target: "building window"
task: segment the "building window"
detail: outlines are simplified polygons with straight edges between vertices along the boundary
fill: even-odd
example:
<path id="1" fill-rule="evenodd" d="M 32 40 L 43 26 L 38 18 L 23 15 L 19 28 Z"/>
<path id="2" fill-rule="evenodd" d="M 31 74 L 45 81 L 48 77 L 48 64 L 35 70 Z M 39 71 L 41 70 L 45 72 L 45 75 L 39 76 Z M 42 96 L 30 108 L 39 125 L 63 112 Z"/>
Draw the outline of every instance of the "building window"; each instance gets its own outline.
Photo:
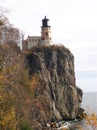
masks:
<path id="1" fill-rule="evenodd" d="M 32 39 L 32 42 L 34 42 L 34 39 Z"/>
<path id="2" fill-rule="evenodd" d="M 37 39 L 35 39 L 35 42 L 37 42 Z"/>
<path id="3" fill-rule="evenodd" d="M 31 42 L 31 39 L 29 39 L 29 42 Z"/>
<path id="4" fill-rule="evenodd" d="M 48 36 L 48 32 L 46 32 L 46 36 Z"/>

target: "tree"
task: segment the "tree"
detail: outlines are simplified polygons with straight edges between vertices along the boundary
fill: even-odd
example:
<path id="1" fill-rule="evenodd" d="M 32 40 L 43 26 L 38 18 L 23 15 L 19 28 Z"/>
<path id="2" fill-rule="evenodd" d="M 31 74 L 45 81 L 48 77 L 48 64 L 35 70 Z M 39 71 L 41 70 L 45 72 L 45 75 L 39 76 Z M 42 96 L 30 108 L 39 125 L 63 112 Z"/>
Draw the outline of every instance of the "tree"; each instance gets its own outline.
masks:
<path id="1" fill-rule="evenodd" d="M 0 31 L 1 39 L 0 37 L 0 42 L 3 46 L 3 44 L 8 44 L 12 43 L 12 42 L 17 44 L 17 45 L 21 44 L 22 40 L 22 36 L 20 31 L 16 28 L 15 28 L 10 25 L 11 26 L 7 25 L 9 26 L 3 26 Z"/>
<path id="2" fill-rule="evenodd" d="M 5 45 L 3 44 L 8 44 L 12 43 L 12 42 L 17 44 L 19 47 L 22 42 L 22 37 L 23 39 L 22 34 L 22 32 L 18 29 L 12 26 L 8 20 L 8 18 L 6 16 L 7 10 L 4 9 L 0 7 L 0 44 Z"/>
<path id="3" fill-rule="evenodd" d="M 4 25 L 9 24 L 9 22 L 6 16 L 5 17 L 6 12 L 7 12 L 9 11 L 1 7 L 0 8 L 0 29 L 2 26 L 6 26 Z"/>
<path id="4" fill-rule="evenodd" d="M 14 99 L 13 101 L 14 98 L 10 93 L 6 92 L 6 86 L 4 84 L 6 80 L 5 72 L 4 67 L 4 55 L 5 57 L 4 53 L 6 53 L 2 51 L 4 51 L 1 45 L 0 48 L 0 69 L 1 67 L 0 72 L 0 129 L 5 130 L 16 130 L 16 119 L 15 115 L 16 117 L 15 113 L 14 102 L 13 103 Z"/>
<path id="5" fill-rule="evenodd" d="M 9 22 L 5 14 L 6 11 L 1 8 L 0 9 L 0 130 L 16 130 L 17 123 L 16 120 L 16 107 L 14 103 L 16 99 L 16 97 L 14 91 L 17 92 L 14 90 L 18 88 L 16 87 L 20 85 L 22 86 L 22 82 L 25 86 L 24 80 L 22 81 L 23 76 L 25 76 L 27 72 L 24 66 L 24 59 L 20 49 L 17 45 L 20 42 L 21 38 L 21 34 L 19 30 L 19 29 L 13 27 Z"/>

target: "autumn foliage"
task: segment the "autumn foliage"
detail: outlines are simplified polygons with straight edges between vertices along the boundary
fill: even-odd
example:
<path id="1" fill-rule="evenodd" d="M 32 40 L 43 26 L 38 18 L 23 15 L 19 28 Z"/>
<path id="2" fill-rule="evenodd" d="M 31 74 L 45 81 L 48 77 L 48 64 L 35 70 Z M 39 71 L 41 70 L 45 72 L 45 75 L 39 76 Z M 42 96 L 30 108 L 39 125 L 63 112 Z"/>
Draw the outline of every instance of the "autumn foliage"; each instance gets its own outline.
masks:
<path id="1" fill-rule="evenodd" d="M 27 68 L 25 64 L 25 59 L 20 49 L 17 45 L 19 41 L 19 30 L 14 28 L 15 27 L 10 26 L 8 20 L 4 14 L 6 12 L 0 8 L 0 130 L 19 130 L 23 124 L 24 118 L 23 120 L 20 116 L 24 111 L 22 113 L 19 111 L 22 111 L 22 107 L 20 107 L 20 104 L 23 104 L 24 101 L 27 102 L 25 97 L 23 102 L 23 95 L 25 95 L 26 97 L 27 89 L 25 89 L 29 86 L 29 82 L 30 82 Z M 21 95 L 22 99 L 21 101 L 20 97 Z M 28 125 L 24 126 L 27 127 L 27 126 Z M 23 130 L 23 126 L 22 129 Z"/>
<path id="2" fill-rule="evenodd" d="M 85 119 L 86 119 L 86 124 L 87 130 L 97 130 L 97 115 L 94 113 L 90 114 L 88 114 Z"/>

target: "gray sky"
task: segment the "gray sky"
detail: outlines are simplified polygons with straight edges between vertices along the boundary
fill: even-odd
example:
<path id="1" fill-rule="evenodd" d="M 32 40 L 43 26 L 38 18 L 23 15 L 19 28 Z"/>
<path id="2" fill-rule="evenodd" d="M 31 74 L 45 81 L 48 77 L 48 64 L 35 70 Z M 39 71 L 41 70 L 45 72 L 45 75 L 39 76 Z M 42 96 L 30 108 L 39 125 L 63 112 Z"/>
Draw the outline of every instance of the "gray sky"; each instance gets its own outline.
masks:
<path id="1" fill-rule="evenodd" d="M 17 27 L 24 31 L 27 37 L 28 33 L 30 35 L 40 36 L 41 32 L 41 21 L 44 17 L 46 15 L 50 20 L 49 24 L 51 25 L 52 33 L 52 38 L 54 43 L 60 43 L 64 44 L 67 48 L 69 48 L 74 55 L 75 59 L 75 68 L 76 84 L 85 91 L 97 91 L 97 0 L 0 0 L 0 6 L 10 9 L 9 18 L 11 22 L 12 23 Z"/>

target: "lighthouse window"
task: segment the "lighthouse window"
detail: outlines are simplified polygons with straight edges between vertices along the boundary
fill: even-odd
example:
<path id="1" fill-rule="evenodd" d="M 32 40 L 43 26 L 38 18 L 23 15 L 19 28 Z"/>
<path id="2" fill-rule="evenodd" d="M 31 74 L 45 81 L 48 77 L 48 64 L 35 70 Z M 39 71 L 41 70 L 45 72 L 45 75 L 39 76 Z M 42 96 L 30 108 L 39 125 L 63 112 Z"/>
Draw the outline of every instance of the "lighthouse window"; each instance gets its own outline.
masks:
<path id="1" fill-rule="evenodd" d="M 46 36 L 48 36 L 48 32 L 46 32 Z"/>

